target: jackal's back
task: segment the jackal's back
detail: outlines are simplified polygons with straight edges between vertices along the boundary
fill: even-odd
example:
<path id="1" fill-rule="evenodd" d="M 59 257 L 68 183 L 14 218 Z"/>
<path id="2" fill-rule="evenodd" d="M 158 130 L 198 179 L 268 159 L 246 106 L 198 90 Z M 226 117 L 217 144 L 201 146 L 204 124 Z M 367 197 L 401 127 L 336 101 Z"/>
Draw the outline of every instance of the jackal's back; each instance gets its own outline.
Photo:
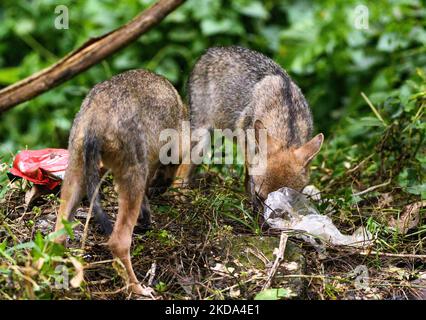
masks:
<path id="1" fill-rule="evenodd" d="M 160 147 L 158 138 L 161 131 L 168 128 L 180 128 L 180 121 L 186 117 L 186 112 L 179 95 L 173 86 L 163 77 L 145 70 L 131 70 L 115 76 L 93 87 L 83 102 L 81 109 L 74 122 L 73 129 L 70 136 L 70 144 L 74 143 L 76 139 L 82 139 L 88 129 L 102 140 L 102 144 L 108 146 L 108 152 L 123 150 L 131 144 L 145 146 L 147 151 L 158 152 Z"/>
<path id="2" fill-rule="evenodd" d="M 308 105 L 301 91 L 280 66 L 267 57 L 257 52 L 244 48 L 233 46 L 211 48 L 202 56 L 196 64 L 189 80 L 189 100 L 192 126 L 196 128 L 202 127 L 227 128 L 234 129 L 238 127 L 246 129 L 252 126 L 254 121 L 258 118 L 262 120 L 271 135 L 284 141 L 287 146 L 300 145 L 308 140 L 312 132 L 312 116 Z"/>

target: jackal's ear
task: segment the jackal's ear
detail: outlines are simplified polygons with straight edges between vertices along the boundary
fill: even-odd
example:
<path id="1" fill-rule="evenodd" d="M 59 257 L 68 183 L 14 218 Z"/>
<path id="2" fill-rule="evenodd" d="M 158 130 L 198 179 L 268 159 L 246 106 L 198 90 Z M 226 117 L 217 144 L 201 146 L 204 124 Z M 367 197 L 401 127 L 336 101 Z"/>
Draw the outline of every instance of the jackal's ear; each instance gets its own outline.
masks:
<path id="1" fill-rule="evenodd" d="M 313 158 L 317 155 L 321 148 L 322 144 L 324 140 L 324 136 L 321 132 L 309 141 L 294 151 L 294 152 L 296 156 L 303 165 L 303 166 L 307 166 Z"/>

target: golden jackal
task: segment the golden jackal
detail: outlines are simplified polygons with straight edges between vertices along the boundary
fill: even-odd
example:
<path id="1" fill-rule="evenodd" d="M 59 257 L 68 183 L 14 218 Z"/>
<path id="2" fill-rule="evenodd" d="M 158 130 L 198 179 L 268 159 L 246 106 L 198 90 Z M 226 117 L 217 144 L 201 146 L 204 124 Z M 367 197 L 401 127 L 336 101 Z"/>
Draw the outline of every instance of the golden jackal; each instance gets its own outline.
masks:
<path id="1" fill-rule="evenodd" d="M 181 122 L 186 119 L 187 113 L 179 95 L 173 86 L 165 78 L 144 70 L 132 70 L 115 76 L 110 79 L 95 86 L 83 101 L 81 109 L 74 121 L 69 140 L 70 158 L 61 191 L 61 203 L 57 219 L 56 230 L 63 228 L 63 219 L 67 220 L 81 199 L 87 188 L 87 194 L 93 203 L 94 217 L 106 233 L 111 233 L 108 244 L 114 256 L 119 258 L 125 266 L 133 293 L 143 294 L 143 290 L 134 273 L 130 258 L 130 250 L 133 230 L 139 215 L 143 211 L 145 220 L 149 220 L 146 194 L 155 177 L 160 177 L 171 182 L 177 166 L 160 164 L 159 155 L 161 145 L 158 138 L 163 129 L 174 129 L 179 133 L 181 126 Z M 112 171 L 119 196 L 119 208 L 114 228 L 101 208 L 97 189 L 100 183 L 99 171 L 101 161 L 104 166 Z M 56 241 L 63 242 L 65 238 L 61 237 Z"/>
<path id="2" fill-rule="evenodd" d="M 188 83 L 191 124 L 192 129 L 204 129 L 210 131 L 217 129 L 243 130 L 254 129 L 256 137 L 260 129 L 267 130 L 266 170 L 263 174 L 249 176 L 246 169 L 246 189 L 252 196 L 252 201 L 256 202 L 255 194 L 264 200 L 270 192 L 286 186 L 300 191 L 309 181 L 309 163 L 319 151 L 324 138 L 322 133 L 310 139 L 313 129 L 313 122 L 310 109 L 301 91 L 280 66 L 267 57 L 259 53 L 245 48 L 233 46 L 211 48 L 198 60 L 192 72 Z M 184 183 L 188 183 L 195 165 L 182 165 L 178 172 Z M 266 146 L 259 145 L 260 150 Z"/>

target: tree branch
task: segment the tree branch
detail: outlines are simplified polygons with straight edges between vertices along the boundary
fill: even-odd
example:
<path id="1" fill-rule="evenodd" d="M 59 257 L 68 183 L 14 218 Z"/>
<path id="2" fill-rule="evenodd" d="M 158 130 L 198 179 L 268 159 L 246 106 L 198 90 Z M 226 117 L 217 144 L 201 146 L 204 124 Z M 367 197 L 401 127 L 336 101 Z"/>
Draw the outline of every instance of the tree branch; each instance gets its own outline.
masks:
<path id="1" fill-rule="evenodd" d="M 57 86 L 65 81 L 86 70 L 95 64 L 127 45 L 159 23 L 170 13 L 186 0 L 160 0 L 126 24 L 115 30 L 100 37 L 91 39 L 77 49 L 70 53 L 53 65 L 38 72 L 12 85 L 0 90 L 0 113 L 6 111 L 14 106 L 37 96 Z"/>

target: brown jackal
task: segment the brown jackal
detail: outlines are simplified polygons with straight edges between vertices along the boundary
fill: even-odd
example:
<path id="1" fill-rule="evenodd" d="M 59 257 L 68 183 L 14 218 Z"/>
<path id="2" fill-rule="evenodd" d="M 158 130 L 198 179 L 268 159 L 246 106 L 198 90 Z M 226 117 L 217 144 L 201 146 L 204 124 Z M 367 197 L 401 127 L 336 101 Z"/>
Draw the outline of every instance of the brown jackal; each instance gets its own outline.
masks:
<path id="1" fill-rule="evenodd" d="M 270 192 L 285 186 L 300 190 L 308 183 L 309 175 L 309 164 L 312 159 L 320 150 L 324 138 L 321 133 L 310 140 L 313 129 L 313 122 L 310 109 L 301 91 L 280 66 L 267 57 L 257 52 L 239 46 L 211 48 L 199 59 L 193 70 L 188 83 L 191 124 L 192 129 L 205 129 L 210 131 L 214 128 L 221 129 L 254 129 L 256 136 L 260 129 L 266 129 L 267 135 L 267 162 L 266 171 L 261 175 L 246 176 L 246 187 L 254 199 L 256 193 L 261 199 L 265 199 Z M 184 183 L 188 183 L 195 165 L 181 165 L 177 175 L 182 178 Z"/>
<path id="2" fill-rule="evenodd" d="M 165 129 L 174 129 L 179 133 L 181 126 L 181 121 L 186 120 L 187 112 L 176 89 L 165 78 L 144 70 L 132 70 L 115 76 L 110 79 L 95 86 L 89 93 L 83 102 L 81 108 L 74 121 L 69 140 L 70 157 L 61 192 L 61 203 L 57 219 L 56 230 L 63 228 L 63 219 L 67 220 L 87 190 L 88 199 L 94 199 L 93 207 L 94 217 L 106 233 L 111 233 L 108 244 L 114 256 L 120 258 L 126 269 L 133 293 L 143 294 L 143 290 L 134 273 L 130 258 L 130 249 L 133 230 L 141 211 L 145 221 L 150 221 L 146 194 L 155 177 L 172 181 L 177 167 L 172 165 L 167 166 L 160 163 L 159 154 L 161 146 L 159 139 L 160 132 Z M 101 161 L 104 166 L 112 171 L 118 192 L 119 208 L 114 228 L 101 208 L 97 189 L 100 182 L 99 170 Z M 65 241 L 64 236 L 57 241 Z"/>

